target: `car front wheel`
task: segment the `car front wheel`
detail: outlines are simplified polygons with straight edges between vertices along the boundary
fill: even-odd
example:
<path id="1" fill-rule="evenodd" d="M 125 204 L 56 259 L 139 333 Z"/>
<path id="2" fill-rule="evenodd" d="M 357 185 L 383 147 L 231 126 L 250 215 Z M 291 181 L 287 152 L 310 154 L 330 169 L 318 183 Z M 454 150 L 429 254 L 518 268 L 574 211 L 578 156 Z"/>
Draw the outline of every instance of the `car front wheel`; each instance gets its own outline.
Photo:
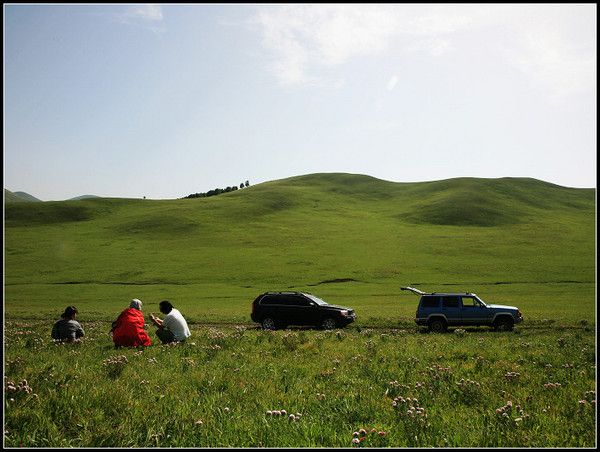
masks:
<path id="1" fill-rule="evenodd" d="M 503 318 L 505 319 L 500 319 L 495 322 L 494 327 L 496 331 L 510 331 L 513 329 L 514 323 L 511 319 L 507 318 Z"/>
<path id="2" fill-rule="evenodd" d="M 439 319 L 435 319 L 435 320 L 430 321 L 428 327 L 429 327 L 429 331 L 436 333 L 441 333 L 445 332 L 447 328 L 446 324 L 443 320 Z"/>
<path id="3" fill-rule="evenodd" d="M 262 328 L 266 330 L 275 330 L 276 328 L 276 324 L 273 318 L 267 317 L 268 318 L 264 318 L 261 323 L 262 324 Z"/>
<path id="4" fill-rule="evenodd" d="M 330 330 L 336 328 L 336 324 L 335 320 L 331 318 L 326 318 L 328 319 L 324 319 L 321 325 L 324 330 Z"/>

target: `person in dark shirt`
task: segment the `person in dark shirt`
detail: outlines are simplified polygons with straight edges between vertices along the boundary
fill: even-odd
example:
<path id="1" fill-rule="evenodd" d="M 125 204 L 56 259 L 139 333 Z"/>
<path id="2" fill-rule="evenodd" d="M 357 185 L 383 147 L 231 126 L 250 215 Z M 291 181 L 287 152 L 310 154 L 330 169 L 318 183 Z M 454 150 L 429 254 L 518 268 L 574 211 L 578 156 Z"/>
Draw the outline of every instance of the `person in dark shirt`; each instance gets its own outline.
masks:
<path id="1" fill-rule="evenodd" d="M 83 328 L 75 319 L 78 312 L 77 308 L 73 306 L 68 306 L 65 310 L 60 319 L 53 326 L 51 335 L 54 340 L 64 342 L 73 342 L 78 340 L 85 335 Z"/>

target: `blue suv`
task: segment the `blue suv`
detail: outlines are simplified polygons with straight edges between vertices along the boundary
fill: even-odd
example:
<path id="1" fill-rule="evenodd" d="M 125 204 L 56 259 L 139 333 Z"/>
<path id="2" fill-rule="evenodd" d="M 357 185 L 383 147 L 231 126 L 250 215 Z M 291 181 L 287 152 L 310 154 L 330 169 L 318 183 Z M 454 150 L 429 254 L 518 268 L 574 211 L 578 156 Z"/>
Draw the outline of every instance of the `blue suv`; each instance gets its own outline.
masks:
<path id="1" fill-rule="evenodd" d="M 493 327 L 497 331 L 511 331 L 514 325 L 524 320 L 518 307 L 488 304 L 482 301 L 475 293 L 426 293 L 410 287 L 403 287 L 400 289 L 410 291 L 421 296 L 415 319 L 416 325 L 427 326 L 431 332 L 445 332 L 448 326 L 479 326 L 484 325 Z"/>

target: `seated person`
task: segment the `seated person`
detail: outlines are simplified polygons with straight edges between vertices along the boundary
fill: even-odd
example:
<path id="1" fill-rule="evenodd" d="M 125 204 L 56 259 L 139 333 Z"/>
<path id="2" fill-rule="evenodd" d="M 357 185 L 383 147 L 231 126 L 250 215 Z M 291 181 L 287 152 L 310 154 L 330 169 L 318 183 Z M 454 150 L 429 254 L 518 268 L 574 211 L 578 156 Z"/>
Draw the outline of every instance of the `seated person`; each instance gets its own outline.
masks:
<path id="1" fill-rule="evenodd" d="M 75 319 L 78 312 L 77 308 L 73 306 L 68 306 L 65 310 L 60 319 L 54 325 L 52 329 L 51 336 L 54 340 L 62 342 L 72 342 L 79 341 L 85 334 L 83 329 L 79 323 Z"/>
<path id="2" fill-rule="evenodd" d="M 139 299 L 133 299 L 130 304 L 130 307 L 125 309 L 113 323 L 111 331 L 113 340 L 115 347 L 126 346 L 130 347 L 147 346 L 151 345 L 151 340 L 144 328 L 145 324 L 145 319 L 141 311 L 142 303 Z"/>
<path id="3" fill-rule="evenodd" d="M 186 321 L 180 312 L 168 301 L 164 300 L 159 303 L 159 310 L 167 316 L 162 320 L 150 313 L 153 322 L 157 327 L 156 333 L 163 344 L 185 341 L 191 334 Z"/>

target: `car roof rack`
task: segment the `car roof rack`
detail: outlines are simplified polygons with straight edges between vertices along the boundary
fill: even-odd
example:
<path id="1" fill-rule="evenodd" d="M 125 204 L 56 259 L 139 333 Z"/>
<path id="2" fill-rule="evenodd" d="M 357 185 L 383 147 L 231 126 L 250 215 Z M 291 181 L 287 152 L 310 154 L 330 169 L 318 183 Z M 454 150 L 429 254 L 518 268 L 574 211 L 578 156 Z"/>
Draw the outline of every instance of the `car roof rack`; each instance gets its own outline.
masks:
<path id="1" fill-rule="evenodd" d="M 401 287 L 401 290 L 407 290 L 412 292 L 418 295 L 424 295 L 428 293 L 422 291 L 421 290 L 410 287 Z"/>
<path id="2" fill-rule="evenodd" d="M 464 295 L 473 296 L 476 294 L 469 292 L 458 292 L 454 293 L 448 292 L 429 292 L 431 293 L 424 292 L 418 289 L 410 287 L 401 287 L 401 290 L 405 290 L 410 291 L 418 295 L 449 295 L 447 296 L 453 295 L 455 296 L 460 295 Z"/>

